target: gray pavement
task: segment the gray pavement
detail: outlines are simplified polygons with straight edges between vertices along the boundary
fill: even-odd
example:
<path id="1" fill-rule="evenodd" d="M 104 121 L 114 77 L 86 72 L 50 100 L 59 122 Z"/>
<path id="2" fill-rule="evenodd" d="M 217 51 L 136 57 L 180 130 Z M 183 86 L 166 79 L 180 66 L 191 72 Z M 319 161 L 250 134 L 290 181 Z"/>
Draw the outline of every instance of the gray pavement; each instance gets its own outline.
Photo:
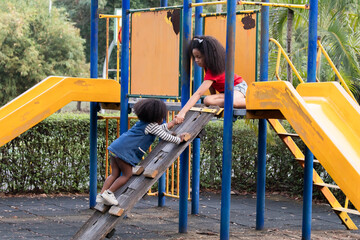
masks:
<path id="1" fill-rule="evenodd" d="M 29 196 L 16 197 L 0 197 L 0 239 L 70 239 L 90 216 L 94 210 L 90 209 L 88 196 L 80 195 L 58 196 Z M 165 207 L 161 208 L 157 207 L 157 197 L 145 196 L 134 208 L 116 227 L 115 235 L 110 239 L 220 239 L 220 194 L 202 193 L 200 200 L 200 214 L 188 216 L 188 234 L 178 233 L 178 199 L 167 198 Z M 265 229 L 261 231 L 255 231 L 256 215 L 256 197 L 252 195 L 232 195 L 231 208 L 230 239 L 301 239 L 302 217 L 302 202 L 284 197 L 276 194 L 266 196 Z M 312 218 L 312 239 L 360 239 L 360 230 L 348 231 L 336 215 L 327 204 L 314 204 Z M 360 229 L 360 216 L 352 216 L 353 221 Z M 189 214 L 191 209 L 191 205 L 189 201 Z"/>

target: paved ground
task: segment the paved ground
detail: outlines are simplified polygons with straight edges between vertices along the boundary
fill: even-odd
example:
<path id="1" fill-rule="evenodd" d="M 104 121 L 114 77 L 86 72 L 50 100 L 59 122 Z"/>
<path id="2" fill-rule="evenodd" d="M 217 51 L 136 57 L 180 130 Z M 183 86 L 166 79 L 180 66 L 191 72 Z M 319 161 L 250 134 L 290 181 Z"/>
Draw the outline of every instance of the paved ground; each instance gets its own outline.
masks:
<path id="1" fill-rule="evenodd" d="M 45 196 L 27 197 L 0 197 L 0 239 L 70 239 L 94 211 L 89 209 L 88 197 L 72 195 L 51 197 Z M 189 215 L 188 222 L 188 234 L 178 234 L 178 199 L 167 199 L 166 207 L 162 208 L 157 207 L 157 198 L 148 196 L 141 200 L 127 217 L 117 225 L 115 233 L 112 239 L 219 239 L 220 223 L 220 195 L 205 193 L 201 195 L 199 215 Z M 266 230 L 258 231 L 254 230 L 255 224 L 256 198 L 251 195 L 232 195 L 230 239 L 267 239 L 271 240 L 292 239 L 301 239 L 302 209 L 302 202 L 293 200 L 282 196 L 276 195 L 267 196 L 266 204 L 265 223 Z M 329 206 L 324 204 L 313 204 L 312 239 L 360 239 L 360 231 L 347 231 L 336 215 L 331 211 Z M 360 228 L 360 216 L 351 216 L 356 225 Z M 192 207 L 189 203 L 189 212 Z"/>

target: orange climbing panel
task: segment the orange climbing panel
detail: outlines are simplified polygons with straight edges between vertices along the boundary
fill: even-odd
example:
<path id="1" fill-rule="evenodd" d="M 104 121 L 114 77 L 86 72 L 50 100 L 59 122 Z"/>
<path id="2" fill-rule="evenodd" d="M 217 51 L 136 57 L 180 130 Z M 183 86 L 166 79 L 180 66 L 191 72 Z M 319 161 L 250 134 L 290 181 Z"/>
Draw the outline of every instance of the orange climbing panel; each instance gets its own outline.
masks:
<path id="1" fill-rule="evenodd" d="M 238 14 L 236 17 L 236 28 L 235 51 L 235 70 L 234 70 L 236 74 L 242 76 L 249 86 L 249 84 L 255 81 L 256 73 L 256 30 L 257 32 L 256 23 L 256 13 L 251 14 Z M 205 35 L 209 35 L 214 37 L 222 43 L 225 48 L 226 44 L 226 16 L 220 15 L 222 16 L 209 16 L 205 17 L 205 27 L 204 31 Z"/>
<path id="2" fill-rule="evenodd" d="M 130 94 L 139 95 L 174 96 L 179 96 L 179 65 L 180 27 L 181 9 L 172 9 L 170 10 L 163 10 L 148 12 L 138 12 L 131 15 L 131 67 L 131 71 Z"/>

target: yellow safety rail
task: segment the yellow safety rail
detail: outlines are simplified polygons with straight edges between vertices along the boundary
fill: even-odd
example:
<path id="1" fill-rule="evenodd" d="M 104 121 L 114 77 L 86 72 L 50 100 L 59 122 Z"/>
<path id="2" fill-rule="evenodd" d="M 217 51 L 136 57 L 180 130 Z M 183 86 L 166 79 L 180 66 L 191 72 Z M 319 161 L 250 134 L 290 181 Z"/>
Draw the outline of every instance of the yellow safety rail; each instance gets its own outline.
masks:
<path id="1" fill-rule="evenodd" d="M 109 19 L 112 18 L 117 18 L 117 27 L 118 31 L 120 31 L 120 18 L 123 16 L 117 15 L 111 15 L 99 14 L 99 18 L 105 18 L 106 20 L 106 79 L 108 79 L 108 68 L 109 56 L 108 52 L 109 44 Z M 118 39 L 117 44 L 117 81 L 121 80 L 120 79 L 120 42 Z M 116 36 L 118 36 L 119 32 L 117 34 Z"/>
<path id="2" fill-rule="evenodd" d="M 271 38 L 270 37 L 270 41 L 274 43 L 275 43 L 278 48 L 278 54 L 276 68 L 276 77 L 280 82 L 281 80 L 279 76 L 279 72 L 280 64 L 281 53 L 283 55 L 294 72 L 295 74 L 298 78 L 301 83 L 305 83 L 304 82 L 302 78 L 291 61 L 282 47 L 275 39 Z"/>
<path id="3" fill-rule="evenodd" d="M 281 79 L 279 75 L 280 63 L 281 54 L 283 55 L 288 63 L 291 67 L 295 74 L 298 78 L 301 83 L 305 83 L 301 77 L 293 64 L 290 59 L 287 55 L 285 51 L 279 43 L 275 39 L 271 38 L 269 40 L 274 43 L 275 43 L 279 50 L 278 51 L 275 74 L 277 79 L 281 82 Z M 342 85 L 347 92 L 353 99 L 355 102 L 356 100 L 354 96 L 348 87 L 346 83 L 338 70 L 325 50 L 320 41 L 319 39 L 317 42 L 319 49 L 317 56 L 317 64 L 319 64 L 320 55 L 321 51 L 323 54 L 339 79 Z M 317 81 L 319 81 L 318 78 Z"/>
<path id="4" fill-rule="evenodd" d="M 323 54 L 334 71 L 336 75 L 339 79 L 341 83 L 344 88 L 348 93 L 354 100 L 356 103 L 356 100 L 354 96 L 353 95 L 342 77 L 340 73 L 336 67 L 327 53 L 322 45 L 320 40 L 318 38 L 317 42 L 319 49 Z"/>
<path id="5" fill-rule="evenodd" d="M 239 5 L 254 5 L 263 6 L 276 7 L 295 8 L 305 9 L 309 10 L 310 8 L 311 7 L 307 4 L 303 5 L 297 4 L 291 4 L 275 3 L 257 2 L 239 1 L 236 3 Z M 212 5 L 226 4 L 228 2 L 226 1 L 214 1 L 216 2 L 211 2 L 195 3 L 191 3 L 190 6 L 193 7 L 203 6 Z"/>

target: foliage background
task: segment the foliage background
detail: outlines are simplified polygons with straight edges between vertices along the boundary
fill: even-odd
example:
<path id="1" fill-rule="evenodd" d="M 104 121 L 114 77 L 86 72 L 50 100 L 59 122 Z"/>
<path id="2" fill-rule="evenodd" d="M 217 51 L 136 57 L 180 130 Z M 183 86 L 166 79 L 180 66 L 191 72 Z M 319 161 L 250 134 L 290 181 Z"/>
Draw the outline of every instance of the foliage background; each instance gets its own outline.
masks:
<path id="1" fill-rule="evenodd" d="M 74 27 L 72 23 L 68 22 L 64 14 L 55 8 L 49 14 L 48 5 L 48 1 L 42 0 L 24 1 L 26 0 L 8 1 L 1 0 L 0 3 L 0 16 L 2 20 L 0 23 L 0 105 L 4 104 L 25 91 L 48 76 L 53 75 L 72 76 L 83 77 L 88 76 L 89 68 L 85 61 L 85 57 L 83 45 L 86 42 L 80 37 L 78 29 Z"/>
<path id="2" fill-rule="evenodd" d="M 54 114 L 36 126 L 0 148 L 0 192 L 11 193 L 28 193 L 89 192 L 89 114 Z M 243 120 L 239 120 L 234 123 L 233 141 L 232 180 L 232 190 L 239 192 L 256 192 L 257 156 L 257 130 L 253 128 L 256 124 L 248 124 Z M 303 186 L 303 170 L 278 137 L 275 137 L 274 132 L 269 131 L 268 137 L 267 156 L 266 187 L 267 191 L 279 191 L 296 196 L 302 196 Z M 222 149 L 223 121 L 215 120 L 206 125 L 206 133 L 201 142 L 201 179 L 200 184 L 202 189 L 221 190 Z M 105 178 L 105 120 L 98 120 L 98 187 L 101 188 Z M 116 120 L 109 120 L 109 145 L 116 137 Z M 325 182 L 333 182 L 320 165 L 315 165 L 316 170 L 323 177 Z M 315 191 L 314 198 L 322 199 L 321 195 Z M 304 149 L 302 142 L 298 140 L 299 148 Z M 288 124 L 284 121 L 285 126 L 290 130 Z M 130 123 L 134 124 L 135 120 Z"/>

